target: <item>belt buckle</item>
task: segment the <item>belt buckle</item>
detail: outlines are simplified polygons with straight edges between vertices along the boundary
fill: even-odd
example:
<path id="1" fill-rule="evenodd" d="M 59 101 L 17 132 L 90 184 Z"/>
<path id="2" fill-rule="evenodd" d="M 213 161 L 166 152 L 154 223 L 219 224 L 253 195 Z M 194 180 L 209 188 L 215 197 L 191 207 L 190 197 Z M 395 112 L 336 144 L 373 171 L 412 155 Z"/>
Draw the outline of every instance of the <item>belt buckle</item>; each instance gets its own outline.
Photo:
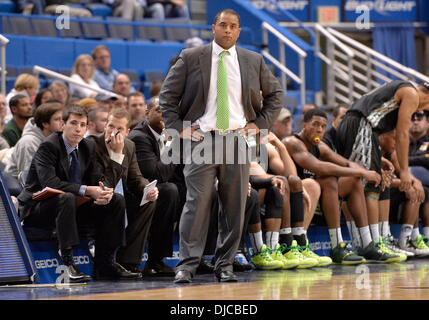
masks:
<path id="1" fill-rule="evenodd" d="M 230 130 L 217 130 L 218 135 L 225 136 L 232 131 Z"/>

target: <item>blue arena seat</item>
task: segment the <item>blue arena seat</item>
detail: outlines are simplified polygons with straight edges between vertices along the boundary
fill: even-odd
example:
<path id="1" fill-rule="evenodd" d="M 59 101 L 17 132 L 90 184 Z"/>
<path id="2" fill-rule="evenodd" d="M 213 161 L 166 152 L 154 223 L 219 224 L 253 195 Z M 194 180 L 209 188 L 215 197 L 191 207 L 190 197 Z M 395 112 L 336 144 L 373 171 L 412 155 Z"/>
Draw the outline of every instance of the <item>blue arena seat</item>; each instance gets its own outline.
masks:
<path id="1" fill-rule="evenodd" d="M 13 34 L 24 35 L 30 36 L 35 35 L 29 18 L 24 16 L 9 16 L 8 18 L 9 22 L 12 27 L 12 32 Z"/>
<path id="2" fill-rule="evenodd" d="M 51 19 L 46 19 L 38 18 L 38 16 L 35 16 L 31 18 L 31 22 L 33 26 L 35 35 L 43 37 L 57 37 L 57 29 L 55 24 L 55 20 Z"/>
<path id="3" fill-rule="evenodd" d="M 99 3 L 90 3 L 86 5 L 86 8 L 91 12 L 93 16 L 99 16 L 105 18 L 111 16 L 112 16 L 112 8 L 109 6 Z"/>
<path id="4" fill-rule="evenodd" d="M 115 17 L 106 17 L 106 20 L 110 22 L 112 21 L 117 22 L 123 22 L 121 23 L 109 23 L 107 27 L 108 27 L 109 33 L 110 34 L 109 38 L 115 39 L 132 40 L 134 39 L 134 33 L 133 26 L 127 22 L 129 22 L 130 21 L 121 18 Z"/>
<path id="5" fill-rule="evenodd" d="M 108 37 L 108 33 L 106 27 L 106 26 L 103 22 L 102 17 L 94 16 L 96 17 L 89 18 L 85 18 L 88 20 L 92 20 L 92 22 L 83 22 L 81 23 L 85 39 L 105 39 Z"/>

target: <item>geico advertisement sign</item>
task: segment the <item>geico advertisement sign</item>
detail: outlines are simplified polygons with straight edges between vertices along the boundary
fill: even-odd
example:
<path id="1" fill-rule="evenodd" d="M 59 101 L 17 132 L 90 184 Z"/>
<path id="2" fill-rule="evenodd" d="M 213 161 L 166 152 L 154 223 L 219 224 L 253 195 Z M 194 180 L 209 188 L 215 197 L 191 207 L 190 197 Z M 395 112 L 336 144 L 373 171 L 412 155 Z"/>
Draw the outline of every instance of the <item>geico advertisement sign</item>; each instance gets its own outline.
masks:
<path id="1" fill-rule="evenodd" d="M 53 259 L 35 260 L 35 265 L 37 269 L 40 269 L 55 268 L 62 264 L 61 263 L 57 258 L 51 258 Z M 89 256 L 85 255 L 83 256 L 73 256 L 74 262 L 77 265 L 89 264 L 90 260 Z"/>

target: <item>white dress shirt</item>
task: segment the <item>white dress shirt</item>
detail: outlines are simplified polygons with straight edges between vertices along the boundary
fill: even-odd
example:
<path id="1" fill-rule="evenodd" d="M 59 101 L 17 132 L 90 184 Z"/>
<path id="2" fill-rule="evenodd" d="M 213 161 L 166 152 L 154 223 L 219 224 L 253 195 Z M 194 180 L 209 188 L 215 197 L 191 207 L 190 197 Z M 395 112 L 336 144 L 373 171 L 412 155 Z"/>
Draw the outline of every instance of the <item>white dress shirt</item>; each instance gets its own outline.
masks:
<path id="1" fill-rule="evenodd" d="M 242 92 L 240 68 L 236 49 L 235 45 L 229 49 L 226 50 L 221 47 L 213 40 L 212 47 L 211 76 L 206 108 L 202 117 L 198 119 L 191 125 L 199 125 L 201 130 L 205 132 L 217 129 L 216 125 L 217 115 L 217 73 L 219 56 L 223 51 L 228 51 L 230 54 L 225 54 L 223 58 L 225 63 L 227 72 L 228 90 L 229 116 L 229 130 L 234 130 L 239 128 L 243 128 L 246 124 L 246 120 L 244 112 L 244 108 L 242 102 Z"/>

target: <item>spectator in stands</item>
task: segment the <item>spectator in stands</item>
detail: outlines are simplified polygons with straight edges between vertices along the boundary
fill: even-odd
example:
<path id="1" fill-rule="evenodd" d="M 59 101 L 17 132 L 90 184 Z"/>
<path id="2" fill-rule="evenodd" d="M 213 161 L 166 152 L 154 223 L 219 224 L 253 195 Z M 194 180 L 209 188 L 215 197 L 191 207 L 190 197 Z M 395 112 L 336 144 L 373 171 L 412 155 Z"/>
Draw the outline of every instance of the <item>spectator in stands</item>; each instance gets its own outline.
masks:
<path id="1" fill-rule="evenodd" d="M 83 223 L 95 225 L 96 231 L 96 250 L 93 269 L 93 280 L 131 279 L 140 278 L 140 274 L 131 273 L 126 270 L 115 261 L 115 251 L 124 244 L 125 234 L 125 201 L 123 196 L 113 192 L 113 188 L 103 185 L 103 175 L 96 161 L 95 145 L 93 141 L 83 138 L 87 128 L 87 111 L 81 107 L 75 105 L 65 109 L 63 116 L 64 125 L 63 132 L 58 132 L 51 135 L 42 142 L 31 163 L 25 186 L 18 198 L 20 219 L 24 221 L 24 225 L 32 227 L 55 229 L 58 240 L 60 257 L 65 267 L 65 278 L 72 282 L 85 282 L 90 280 L 89 276 L 81 272 L 76 265 L 73 256 L 73 247 L 80 243 L 78 227 Z M 33 193 L 41 190 L 46 186 L 63 191 L 65 193 L 55 195 L 45 200 L 32 200 Z M 78 206 L 75 196 L 87 196 L 90 200 Z"/>
<path id="2" fill-rule="evenodd" d="M 6 96 L 6 105 L 10 105 L 9 103 L 12 97 L 18 94 L 24 95 L 29 98 L 31 104 L 36 95 L 40 86 L 40 84 L 37 78 L 30 74 L 23 73 L 18 76 L 15 82 L 14 87 Z M 4 119 L 4 123 L 8 122 L 13 117 L 10 109 L 8 107 L 7 113 Z"/>
<path id="3" fill-rule="evenodd" d="M 91 56 L 87 54 L 81 54 L 76 58 L 71 74 L 71 78 L 75 80 L 79 83 L 85 84 L 98 89 L 100 88 L 98 84 L 93 80 L 94 76 L 94 62 Z M 92 98 L 96 96 L 97 92 L 87 88 L 74 84 L 70 83 L 70 92 L 71 96 L 79 99 L 88 98 Z"/>
<path id="4" fill-rule="evenodd" d="M 93 59 L 95 63 L 95 74 L 94 79 L 102 89 L 113 91 L 113 85 L 115 77 L 120 73 L 111 67 L 111 57 L 109 49 L 103 45 L 98 45 L 92 50 L 91 54 Z"/>
<path id="5" fill-rule="evenodd" d="M 135 90 L 131 85 L 131 81 L 127 74 L 122 73 L 115 76 L 113 86 L 113 92 L 124 97 L 124 98 L 128 96 L 128 94 L 135 92 Z"/>
<path id="6" fill-rule="evenodd" d="M 88 129 L 84 137 L 88 136 L 93 135 L 99 135 L 103 133 L 106 125 L 109 112 L 109 109 L 104 107 L 100 107 L 100 108 L 93 109 L 89 111 L 88 116 Z"/>
<path id="7" fill-rule="evenodd" d="M 116 186 L 121 180 L 123 187 L 123 191 L 126 203 L 128 223 L 126 230 L 126 246 L 119 249 L 116 260 L 130 272 L 142 274 L 138 267 L 142 261 L 145 246 L 155 209 L 155 202 L 158 197 L 158 189 L 156 187 L 148 193 L 147 198 L 149 202 L 140 207 L 144 190 L 149 181 L 142 176 L 137 162 L 135 145 L 132 141 L 126 138 L 129 132 L 130 117 L 127 111 L 123 109 L 115 109 L 109 114 L 107 123 L 103 135 L 89 137 L 95 142 L 97 161 L 101 168 L 104 174 L 105 180 L 108 185 Z M 165 233 L 162 232 L 158 237 L 166 237 Z M 115 168 L 120 168 L 119 175 Z M 165 217 L 165 211 L 161 214 Z M 98 245 L 96 241 L 96 249 Z"/>
<path id="8" fill-rule="evenodd" d="M 69 6 L 69 4 L 74 5 L 72 4 L 76 4 L 76 2 L 72 0 L 65 1 L 63 0 L 45 0 L 46 2 L 45 13 L 47 14 L 54 15 L 58 15 L 63 14 L 65 10 L 62 10 L 58 7 L 62 6 L 66 6 L 68 10 L 68 14 L 71 16 L 76 17 L 91 17 L 92 13 L 87 9 L 81 7 Z"/>
<path id="9" fill-rule="evenodd" d="M 143 18 L 144 12 L 144 8 L 146 5 L 146 0 L 102 0 L 103 3 L 112 7 L 113 15 L 115 17 L 120 17 L 126 20 L 138 20 Z"/>
<path id="10" fill-rule="evenodd" d="M 45 88 L 38 92 L 34 100 L 33 105 L 34 109 L 35 109 L 41 105 L 49 100 L 53 99 L 53 97 L 52 93 L 50 89 Z"/>
<path id="11" fill-rule="evenodd" d="M 9 104 L 13 117 L 4 127 L 2 134 L 8 143 L 10 147 L 13 147 L 18 141 L 21 137 L 23 129 L 29 118 L 33 117 L 33 109 L 31 105 L 28 97 L 24 95 L 18 94 L 11 98 Z"/>
<path id="12" fill-rule="evenodd" d="M 130 133 L 129 138 L 135 143 L 137 160 L 140 170 L 145 177 L 151 181 L 155 179 L 158 181 L 159 196 L 156 209 L 151 227 L 148 248 L 148 253 L 149 257 L 144 270 L 144 275 L 155 275 L 165 273 L 174 276 L 174 270 L 167 267 L 163 261 L 163 257 L 172 256 L 174 224 L 177 221 L 184 204 L 185 200 L 182 196 L 186 194 L 184 183 L 183 174 L 180 166 L 172 163 L 166 164 L 161 161 L 161 155 L 164 149 L 165 137 L 163 133 L 164 126 L 158 97 L 154 97 L 149 100 L 147 107 L 146 114 L 147 121 L 143 121 L 134 128 Z"/>
<path id="13" fill-rule="evenodd" d="M 292 122 L 291 115 L 290 111 L 286 108 L 282 108 L 282 109 L 279 115 L 273 125 L 272 132 L 280 139 L 282 139 L 287 136 L 291 134 L 292 134 Z"/>
<path id="14" fill-rule="evenodd" d="M 85 108 L 87 111 L 88 112 L 94 109 L 98 108 L 98 104 L 96 100 L 92 98 L 85 98 L 81 100 L 80 100 L 77 104 Z"/>
<path id="15" fill-rule="evenodd" d="M 137 124 L 141 122 L 145 119 L 146 109 L 145 96 L 140 92 L 133 92 L 135 93 L 130 93 L 127 97 L 127 109 L 131 117 L 131 129 L 133 129 Z"/>
<path id="16" fill-rule="evenodd" d="M 189 11 L 187 6 L 184 0 L 147 0 L 147 15 L 152 18 L 162 20 L 166 18 L 185 18 L 189 19 Z"/>
<path id="17" fill-rule="evenodd" d="M 67 87 L 63 82 L 59 81 L 54 81 L 49 87 L 52 93 L 54 99 L 58 100 L 59 101 L 65 106 L 69 104 L 70 96 L 70 95 L 69 91 Z"/>
<path id="18" fill-rule="evenodd" d="M 161 81 L 155 80 L 157 81 L 153 81 L 149 90 L 151 97 L 159 96 L 162 86 L 163 82 Z"/>
<path id="19" fill-rule="evenodd" d="M 22 136 L 16 144 L 12 153 L 10 161 L 7 165 L 5 170 L 17 179 L 21 172 L 29 169 L 32 160 L 40 144 L 44 139 L 44 138 L 57 131 L 62 131 L 62 116 L 63 106 L 59 103 L 46 103 L 39 106 L 34 113 L 34 117 L 28 120 L 24 128 Z"/>

